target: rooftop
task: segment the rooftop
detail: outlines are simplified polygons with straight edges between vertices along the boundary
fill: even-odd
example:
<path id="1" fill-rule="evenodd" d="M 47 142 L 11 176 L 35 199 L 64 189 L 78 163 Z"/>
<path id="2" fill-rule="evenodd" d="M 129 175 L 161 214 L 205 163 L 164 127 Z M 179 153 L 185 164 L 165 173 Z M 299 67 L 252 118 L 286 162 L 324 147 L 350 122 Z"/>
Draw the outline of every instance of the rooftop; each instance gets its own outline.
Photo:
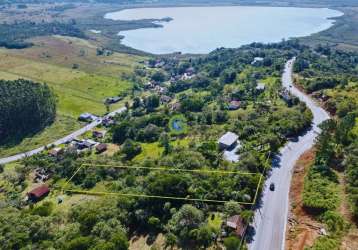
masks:
<path id="1" fill-rule="evenodd" d="M 49 189 L 47 185 L 42 185 L 34 189 L 29 192 L 28 193 L 29 196 L 34 196 L 32 197 L 40 198 L 49 193 L 50 190 Z"/>
<path id="2" fill-rule="evenodd" d="M 266 85 L 264 84 L 266 83 L 258 83 L 256 89 L 259 90 L 264 90 Z"/>
<path id="3" fill-rule="evenodd" d="M 235 133 L 231 132 L 228 132 L 224 134 L 218 141 L 221 145 L 222 144 L 229 146 L 233 144 L 237 141 L 239 137 Z"/>

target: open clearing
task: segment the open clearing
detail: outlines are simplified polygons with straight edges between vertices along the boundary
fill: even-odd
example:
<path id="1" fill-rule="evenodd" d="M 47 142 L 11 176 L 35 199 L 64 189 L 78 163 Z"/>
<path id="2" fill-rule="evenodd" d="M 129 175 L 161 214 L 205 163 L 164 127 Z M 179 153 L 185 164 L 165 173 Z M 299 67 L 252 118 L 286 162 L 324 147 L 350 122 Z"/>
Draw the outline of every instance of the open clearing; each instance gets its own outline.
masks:
<path id="1" fill-rule="evenodd" d="M 125 73 L 129 74 L 142 58 L 137 56 L 133 56 L 116 53 L 108 56 L 96 56 L 96 45 L 80 39 L 55 36 L 57 37 L 46 37 L 34 39 L 35 46 L 31 48 L 20 50 L 14 50 L 0 49 L 0 78 L 11 80 L 22 78 L 28 79 L 49 84 L 58 96 L 59 113 L 70 115 L 76 117 L 83 112 L 91 112 L 100 115 L 107 112 L 103 101 L 106 97 L 115 96 L 127 92 L 133 84 L 120 78 L 121 74 Z"/>

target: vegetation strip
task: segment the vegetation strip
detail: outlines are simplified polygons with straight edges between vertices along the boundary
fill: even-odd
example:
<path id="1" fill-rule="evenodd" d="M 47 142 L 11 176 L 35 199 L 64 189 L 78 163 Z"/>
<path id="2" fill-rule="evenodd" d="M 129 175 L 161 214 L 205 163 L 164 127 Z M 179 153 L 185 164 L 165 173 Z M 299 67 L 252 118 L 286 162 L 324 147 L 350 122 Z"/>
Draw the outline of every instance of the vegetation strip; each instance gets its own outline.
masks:
<path id="1" fill-rule="evenodd" d="M 160 196 L 153 195 L 135 194 L 126 194 L 122 193 L 104 192 L 97 192 L 91 191 L 75 190 L 70 189 L 64 191 L 68 192 L 81 194 L 96 195 L 114 195 L 130 197 L 134 197 L 153 198 L 159 199 L 176 200 L 194 201 L 203 202 L 221 203 L 225 203 L 230 201 L 211 200 L 209 199 L 202 199 L 188 198 L 180 197 Z M 233 201 L 239 204 L 246 205 L 251 205 L 254 203 L 245 202 L 241 202 Z"/>
<path id="2" fill-rule="evenodd" d="M 145 167 L 125 166 L 117 166 L 104 164 L 102 165 L 84 164 L 81 166 L 98 167 L 111 167 L 115 168 L 132 169 L 146 169 L 151 170 L 170 171 L 190 172 L 201 173 L 212 173 L 227 174 L 231 174 L 250 175 L 257 175 L 260 173 L 254 173 L 238 171 L 234 171 L 216 170 L 194 169 L 195 170 L 185 169 L 181 169 L 175 168 L 169 169 L 171 168 L 157 167 Z M 76 172 L 75 175 L 77 172 L 76 170 Z"/>
<path id="3" fill-rule="evenodd" d="M 65 189 L 69 183 L 83 167 L 108 167 L 128 169 L 145 169 L 149 170 L 172 171 L 188 172 L 203 173 L 211 173 L 228 174 L 251 175 L 257 175 L 260 173 L 253 173 L 237 171 L 204 170 L 194 169 L 196 170 L 180 169 L 170 169 L 158 167 L 142 167 L 120 166 L 115 166 L 107 164 L 99 164 L 95 165 L 91 164 L 82 164 L 74 173 L 65 183 L 62 188 L 62 192 L 68 192 L 81 194 L 98 195 L 116 195 L 130 197 L 138 197 L 151 198 L 179 200 L 194 201 L 205 202 L 224 203 L 230 201 L 225 201 L 206 199 L 185 198 L 181 197 L 161 196 L 154 195 L 134 194 L 128 194 L 108 192 L 99 192 L 79 190 L 68 189 L 68 190 Z M 263 174 L 260 174 L 260 178 L 256 189 L 254 198 L 252 202 L 243 202 L 233 201 L 242 205 L 251 205 L 255 204 L 257 198 L 260 185 L 262 180 Z M 264 169 L 263 173 L 266 171 Z"/>

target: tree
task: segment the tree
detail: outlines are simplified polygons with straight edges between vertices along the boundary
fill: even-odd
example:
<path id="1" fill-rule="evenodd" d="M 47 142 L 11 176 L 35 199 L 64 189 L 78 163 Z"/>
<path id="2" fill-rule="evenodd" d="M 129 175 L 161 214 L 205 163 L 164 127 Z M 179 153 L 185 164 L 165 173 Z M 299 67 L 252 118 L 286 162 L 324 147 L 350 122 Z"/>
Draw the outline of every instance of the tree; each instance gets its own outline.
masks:
<path id="1" fill-rule="evenodd" d="M 128 249 L 129 245 L 127 237 L 124 233 L 119 231 L 119 232 L 113 234 L 112 238 L 110 240 L 114 245 L 116 250 L 126 250 Z"/>
<path id="2" fill-rule="evenodd" d="M 164 147 L 163 155 L 168 155 L 172 150 L 172 146 L 170 144 L 170 139 L 168 134 L 164 132 L 160 135 L 159 142 L 162 147 Z"/>
<path id="3" fill-rule="evenodd" d="M 141 132 L 138 136 L 140 138 L 137 140 L 142 140 L 146 142 L 153 142 L 157 141 L 160 135 L 161 129 L 157 126 L 153 124 L 148 124 Z"/>
<path id="4" fill-rule="evenodd" d="M 240 245 L 240 239 L 235 236 L 230 236 L 224 239 L 224 246 L 225 246 L 227 250 L 238 250 L 238 249 Z"/>
<path id="5" fill-rule="evenodd" d="M 227 217 L 240 214 L 242 210 L 240 204 L 234 201 L 229 201 L 224 204 L 224 212 Z"/>
<path id="6" fill-rule="evenodd" d="M 152 80 L 158 82 L 163 82 L 165 81 L 167 76 L 161 71 L 156 71 L 151 77 Z"/>
<path id="7" fill-rule="evenodd" d="M 160 100 L 158 95 L 154 94 L 155 95 L 151 95 L 146 98 L 145 101 L 146 108 L 150 111 L 152 111 L 156 108 L 159 107 L 160 103 Z"/>
<path id="8" fill-rule="evenodd" d="M 186 204 L 181 207 L 178 212 L 175 213 L 169 221 L 167 225 L 168 231 L 174 233 L 178 238 L 178 239 L 184 243 L 194 239 L 192 234 L 194 229 L 198 229 L 204 220 L 204 216 L 202 212 L 198 209 L 190 205 Z"/>
<path id="9" fill-rule="evenodd" d="M 112 139 L 114 143 L 121 144 L 125 141 L 132 126 L 128 121 L 124 121 L 117 125 L 112 129 Z"/>
<path id="10" fill-rule="evenodd" d="M 86 250 L 90 248 L 91 244 L 91 238 L 89 237 L 85 237 L 81 236 L 81 237 L 76 238 L 72 240 L 65 245 L 65 249 L 70 250 Z"/>
<path id="11" fill-rule="evenodd" d="M 177 237 L 172 233 L 167 233 L 165 236 L 165 246 L 166 248 L 170 247 L 168 248 L 173 249 L 177 242 Z"/>
<path id="12" fill-rule="evenodd" d="M 151 229 L 158 230 L 162 227 L 161 226 L 160 219 L 156 217 L 152 216 L 150 217 L 149 217 L 148 221 L 148 225 L 149 225 Z"/>
<path id="13" fill-rule="evenodd" d="M 132 107 L 134 109 L 138 108 L 142 106 L 142 102 L 140 97 L 134 97 Z"/>
<path id="14" fill-rule="evenodd" d="M 125 161 L 126 160 L 130 160 L 134 158 L 137 155 L 141 153 L 142 149 L 139 143 L 137 143 L 130 139 L 126 139 L 122 146 L 121 152 L 124 156 Z"/>
<path id="15" fill-rule="evenodd" d="M 56 97 L 50 88 L 45 84 L 36 83 L 28 80 L 19 79 L 14 81 L 8 81 L 0 80 L 0 143 L 1 143 L 8 139 L 21 138 L 32 133 L 37 132 L 53 122 L 54 122 L 56 115 Z"/>
<path id="16" fill-rule="evenodd" d="M 212 229 L 208 226 L 207 225 L 203 225 L 198 229 L 196 237 L 196 243 L 200 246 L 201 246 L 205 249 L 206 249 L 212 244 L 214 239 L 213 237 L 215 234 Z"/>

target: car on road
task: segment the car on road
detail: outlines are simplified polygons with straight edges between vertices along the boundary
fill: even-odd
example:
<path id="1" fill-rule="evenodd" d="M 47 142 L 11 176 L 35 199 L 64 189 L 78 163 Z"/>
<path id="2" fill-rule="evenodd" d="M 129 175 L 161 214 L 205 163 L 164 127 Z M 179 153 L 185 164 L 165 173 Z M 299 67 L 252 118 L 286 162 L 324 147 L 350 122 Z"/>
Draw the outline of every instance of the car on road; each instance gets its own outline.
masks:
<path id="1" fill-rule="evenodd" d="M 273 183 L 271 183 L 269 187 L 270 190 L 273 191 L 275 190 L 275 184 Z"/>

